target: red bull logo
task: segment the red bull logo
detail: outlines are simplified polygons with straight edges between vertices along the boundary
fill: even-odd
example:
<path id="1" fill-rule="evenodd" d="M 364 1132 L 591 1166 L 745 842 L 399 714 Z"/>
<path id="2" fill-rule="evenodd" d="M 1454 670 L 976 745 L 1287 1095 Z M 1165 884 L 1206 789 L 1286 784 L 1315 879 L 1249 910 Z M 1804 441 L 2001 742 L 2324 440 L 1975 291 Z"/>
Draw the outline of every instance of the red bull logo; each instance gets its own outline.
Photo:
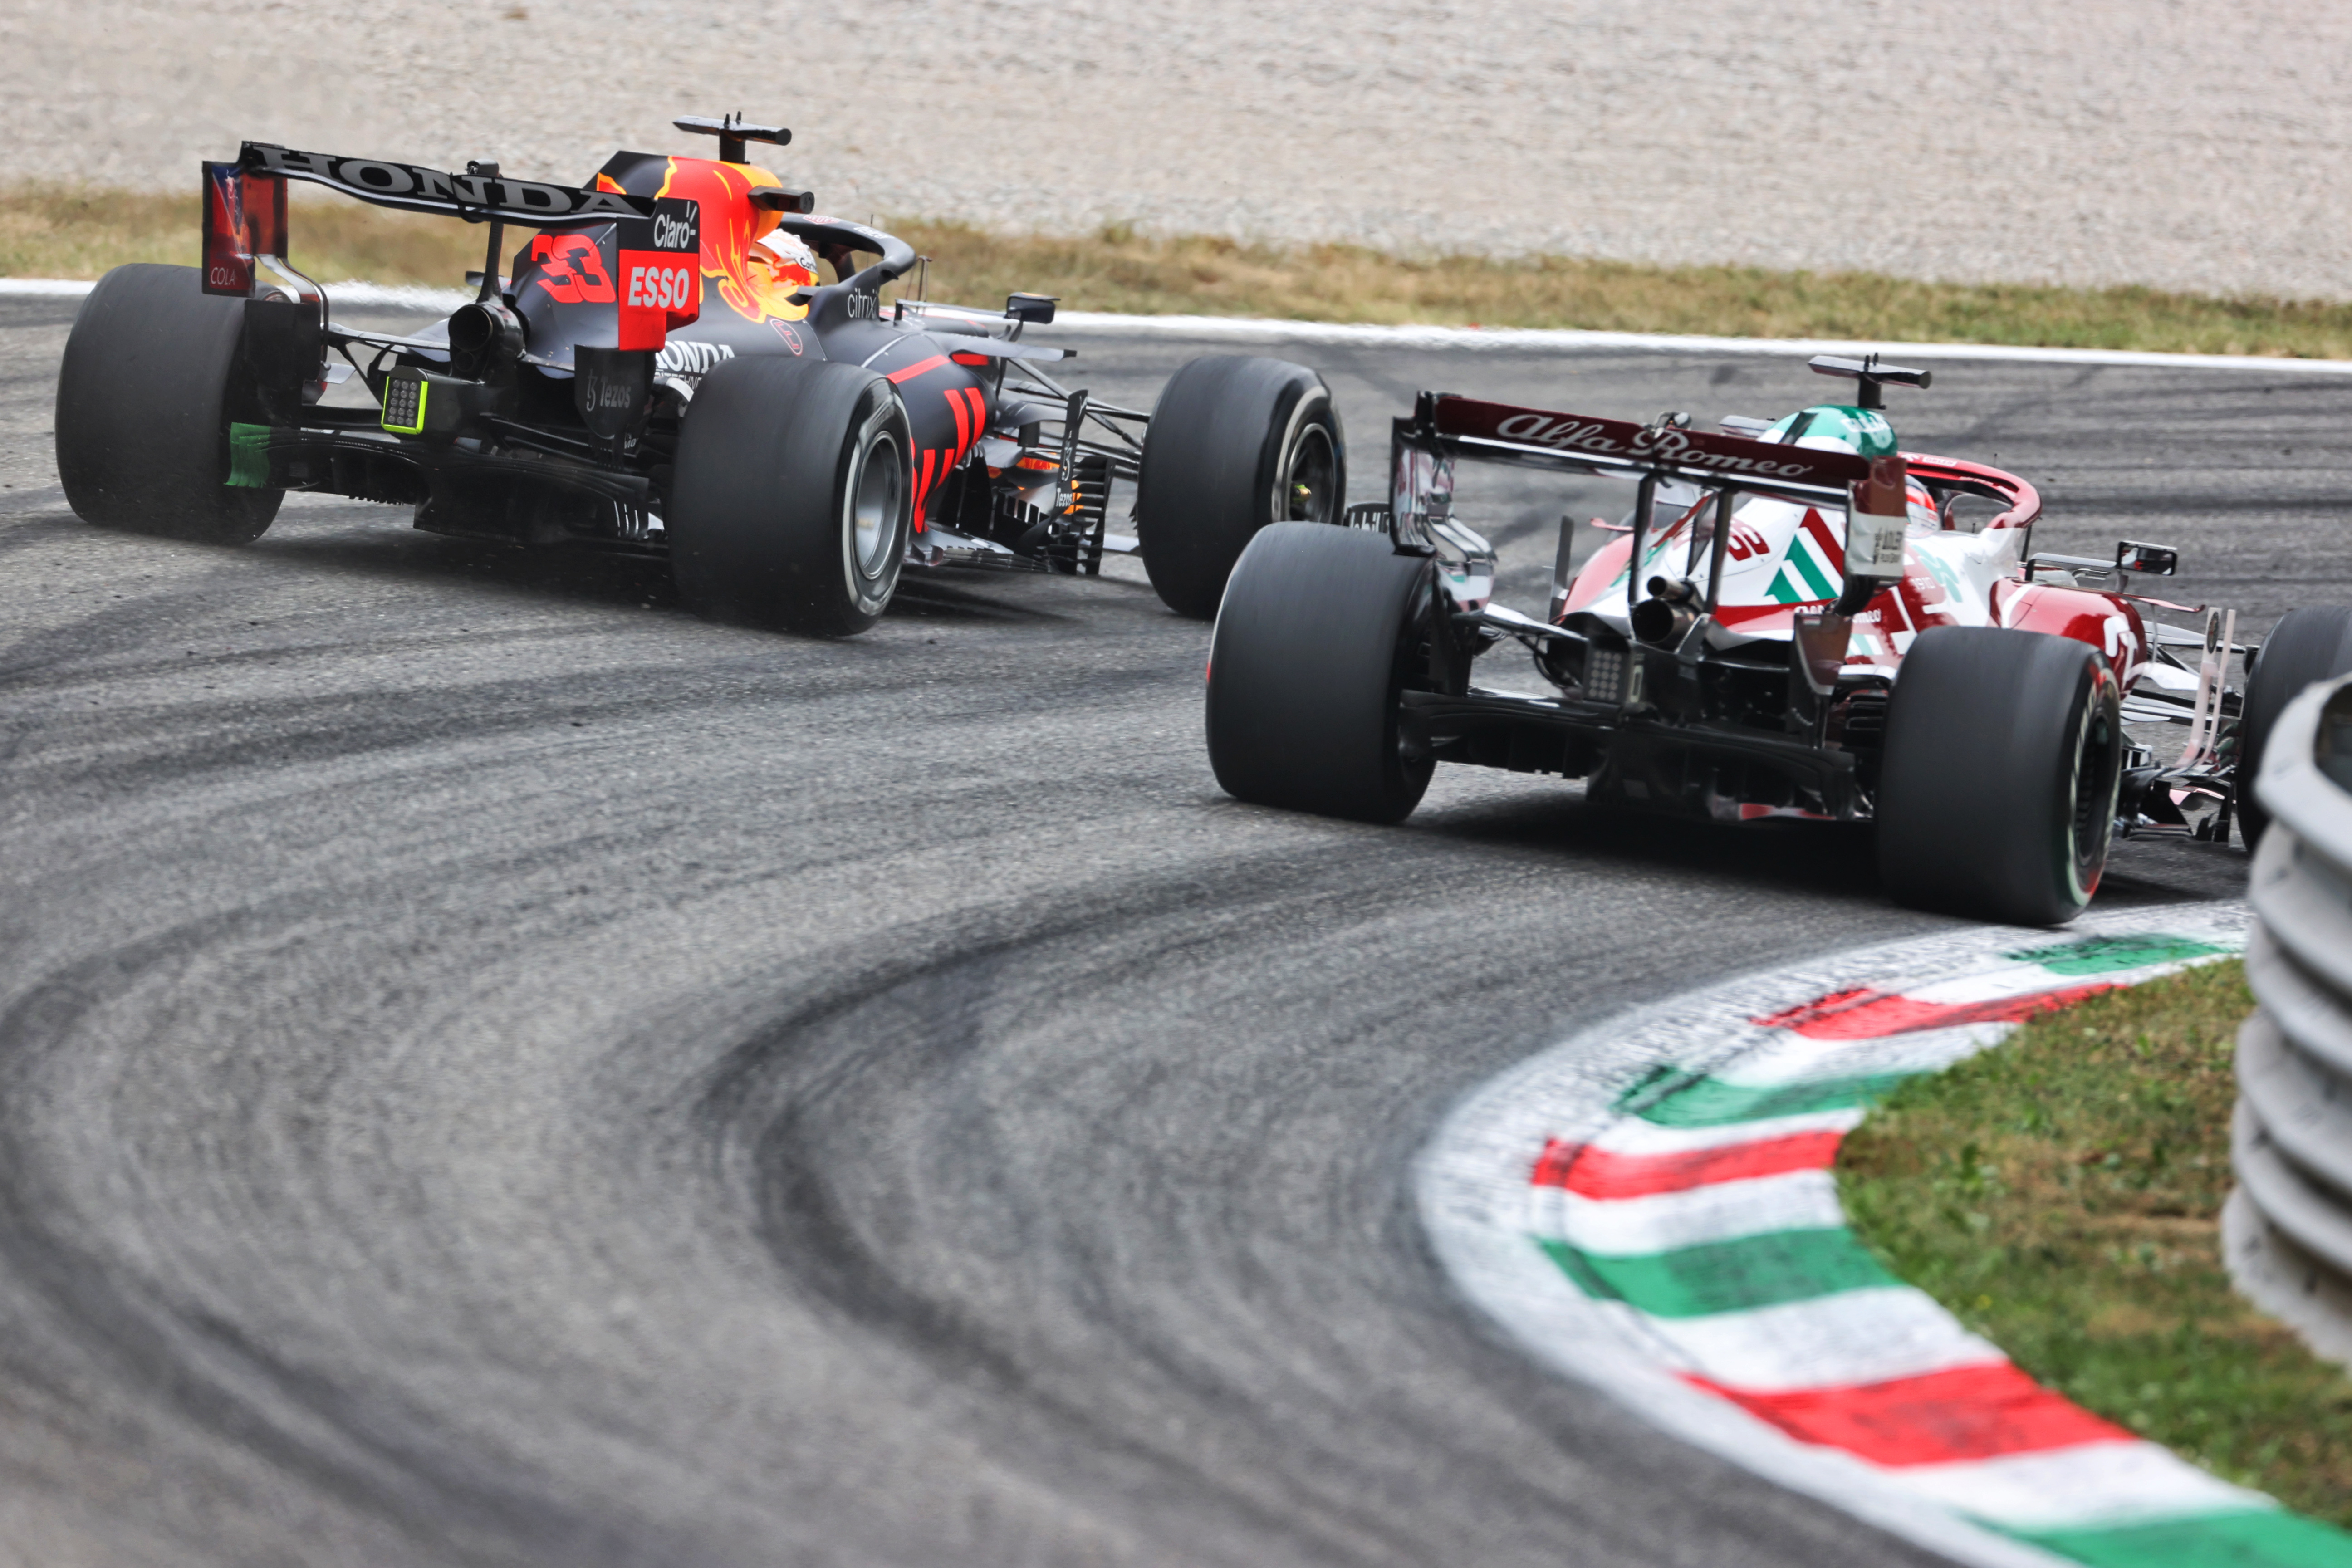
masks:
<path id="1" fill-rule="evenodd" d="M 753 322 L 803 320 L 807 307 L 792 301 L 791 295 L 817 281 L 812 269 L 770 253 L 758 243 L 777 227 L 779 214 L 754 207 L 748 198 L 756 188 L 781 188 L 781 182 L 770 171 L 748 165 L 673 156 L 657 195 L 695 200 L 700 206 L 700 272 L 711 289 L 736 313 Z"/>

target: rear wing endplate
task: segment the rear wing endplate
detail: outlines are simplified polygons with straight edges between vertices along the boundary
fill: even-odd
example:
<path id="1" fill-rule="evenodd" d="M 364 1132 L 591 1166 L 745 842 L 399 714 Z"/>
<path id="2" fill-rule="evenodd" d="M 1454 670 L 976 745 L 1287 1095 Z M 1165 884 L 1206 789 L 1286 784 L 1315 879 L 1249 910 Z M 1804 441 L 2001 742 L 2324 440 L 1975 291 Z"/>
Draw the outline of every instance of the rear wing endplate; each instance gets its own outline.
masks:
<path id="1" fill-rule="evenodd" d="M 284 179 L 242 176 L 234 163 L 205 163 L 204 166 L 203 287 L 205 293 L 249 297 L 255 293 L 257 258 L 284 258 L 288 247 L 287 186 Z"/>

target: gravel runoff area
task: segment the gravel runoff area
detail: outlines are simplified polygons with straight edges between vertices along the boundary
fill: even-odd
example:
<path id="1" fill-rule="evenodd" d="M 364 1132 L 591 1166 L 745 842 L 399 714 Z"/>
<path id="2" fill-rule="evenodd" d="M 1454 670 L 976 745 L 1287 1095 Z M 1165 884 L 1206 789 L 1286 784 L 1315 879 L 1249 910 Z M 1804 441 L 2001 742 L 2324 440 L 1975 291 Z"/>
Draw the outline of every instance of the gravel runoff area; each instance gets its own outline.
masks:
<path id="1" fill-rule="evenodd" d="M 194 179 L 193 161 L 232 153 L 241 137 L 446 164 L 494 156 L 518 174 L 581 179 L 614 146 L 678 147 L 671 115 L 738 110 L 793 125 L 799 139 L 774 164 L 834 211 L 963 219 L 1004 230 L 1073 232 L 1122 221 L 1150 231 L 1779 268 L 1856 268 L 1937 279 L 2146 284 L 2194 291 L 2352 299 L 2352 100 L 2337 89 L 2352 66 L 2352 7 L 2325 0 L 1917 1 L 1713 0 L 1638 8 L 1580 0 L 1338 4 L 1256 0 L 904 0 L 818 7 L 700 4 L 308 0 L 298 5 L 174 0 L 16 0 L 0 10 L 0 129 L 19 172 L 163 188 Z"/>

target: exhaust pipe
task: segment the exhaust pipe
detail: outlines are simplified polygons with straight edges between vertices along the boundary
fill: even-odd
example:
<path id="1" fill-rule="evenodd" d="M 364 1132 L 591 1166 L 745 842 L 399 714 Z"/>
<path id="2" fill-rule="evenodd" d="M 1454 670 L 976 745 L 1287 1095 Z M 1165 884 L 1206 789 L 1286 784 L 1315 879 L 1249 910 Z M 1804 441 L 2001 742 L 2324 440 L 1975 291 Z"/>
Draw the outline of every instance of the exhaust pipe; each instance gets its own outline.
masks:
<path id="1" fill-rule="evenodd" d="M 1698 619 L 1696 603 L 1699 595 L 1695 585 L 1687 581 L 1675 583 L 1661 576 L 1652 578 L 1647 585 L 1651 596 L 1633 606 L 1629 615 L 1629 626 L 1635 639 L 1651 646 L 1664 648 L 1676 647 Z"/>

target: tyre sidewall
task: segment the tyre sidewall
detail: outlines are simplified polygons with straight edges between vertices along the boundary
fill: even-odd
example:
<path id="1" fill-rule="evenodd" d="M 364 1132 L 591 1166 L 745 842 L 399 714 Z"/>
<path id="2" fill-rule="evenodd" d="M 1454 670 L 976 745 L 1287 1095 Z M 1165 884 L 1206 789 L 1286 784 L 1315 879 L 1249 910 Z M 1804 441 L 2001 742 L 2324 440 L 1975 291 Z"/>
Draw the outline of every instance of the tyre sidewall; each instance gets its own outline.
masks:
<path id="1" fill-rule="evenodd" d="M 1295 521 L 1337 523 L 1344 508 L 1344 495 L 1334 497 L 1333 514 L 1320 519 L 1292 519 L 1286 488 L 1297 452 L 1318 426 L 1330 441 L 1335 467 L 1343 471 L 1343 445 L 1339 436 L 1337 411 L 1328 387 L 1318 378 L 1293 382 L 1285 386 L 1270 419 L 1260 463 L 1260 493 L 1266 499 L 1251 530 L 1251 537 L 1270 522 Z"/>
<path id="2" fill-rule="evenodd" d="M 1997 628 L 1937 628 L 1921 634 L 1906 655 L 1890 709 L 1876 803 L 1877 858 L 1887 890 L 1901 902 L 1944 912 L 2035 926 L 2059 924 L 2080 911 L 2099 885 L 2110 840 L 2122 749 L 2118 684 L 2104 655 L 2087 644 L 2044 634 Z"/>
<path id="3" fill-rule="evenodd" d="M 688 606 L 709 618 L 823 637 L 853 635 L 870 626 L 893 595 L 903 561 L 913 507 L 910 426 L 896 389 L 877 374 L 845 363 L 762 356 L 727 360 L 708 374 L 689 407 L 680 438 L 668 524 L 674 578 Z M 859 479 L 886 443 L 900 461 L 899 495 L 885 547 L 870 572 L 857 559 L 855 509 Z"/>
<path id="4" fill-rule="evenodd" d="M 901 574 L 912 524 L 913 463 L 910 422 L 901 399 L 885 380 L 868 387 L 859 416 L 854 418 L 843 444 L 835 510 L 839 521 L 843 585 L 848 614 L 869 625 L 887 608 Z M 857 530 L 858 496 L 869 467 L 888 460 L 897 466 L 896 500 L 871 572 L 861 561 Z"/>
<path id="5" fill-rule="evenodd" d="M 1137 530 L 1145 572 L 1164 603 L 1179 614 L 1205 620 L 1214 616 L 1235 562 L 1262 528 L 1288 515 L 1283 487 L 1288 456 L 1317 424 L 1328 432 L 1333 460 L 1334 519 L 1345 498 L 1345 444 L 1336 408 L 1320 377 L 1306 367 L 1264 357 L 1211 356 L 1189 362 L 1170 379 L 1146 431 L 1138 484 Z"/>
<path id="6" fill-rule="evenodd" d="M 1407 760 L 1402 748 L 1400 701 L 1433 590 L 1432 564 L 1423 558 L 1396 555 L 1380 535 L 1286 521 L 1272 525 L 1253 540 L 1233 574 L 1218 615 L 1209 667 L 1204 718 L 1212 768 L 1226 793 L 1250 802 L 1367 821 L 1393 822 L 1409 814 L 1425 791 L 1435 764 L 1426 756 Z"/>
<path id="7" fill-rule="evenodd" d="M 2089 651 L 2063 733 L 2070 737 L 2052 794 L 2060 804 L 2055 826 L 2062 840 L 2051 858 L 2059 874 L 2053 894 L 2066 917 L 2086 907 L 2100 883 L 2111 844 L 2121 779 L 2122 738 L 2119 684 L 2105 656 Z"/>

